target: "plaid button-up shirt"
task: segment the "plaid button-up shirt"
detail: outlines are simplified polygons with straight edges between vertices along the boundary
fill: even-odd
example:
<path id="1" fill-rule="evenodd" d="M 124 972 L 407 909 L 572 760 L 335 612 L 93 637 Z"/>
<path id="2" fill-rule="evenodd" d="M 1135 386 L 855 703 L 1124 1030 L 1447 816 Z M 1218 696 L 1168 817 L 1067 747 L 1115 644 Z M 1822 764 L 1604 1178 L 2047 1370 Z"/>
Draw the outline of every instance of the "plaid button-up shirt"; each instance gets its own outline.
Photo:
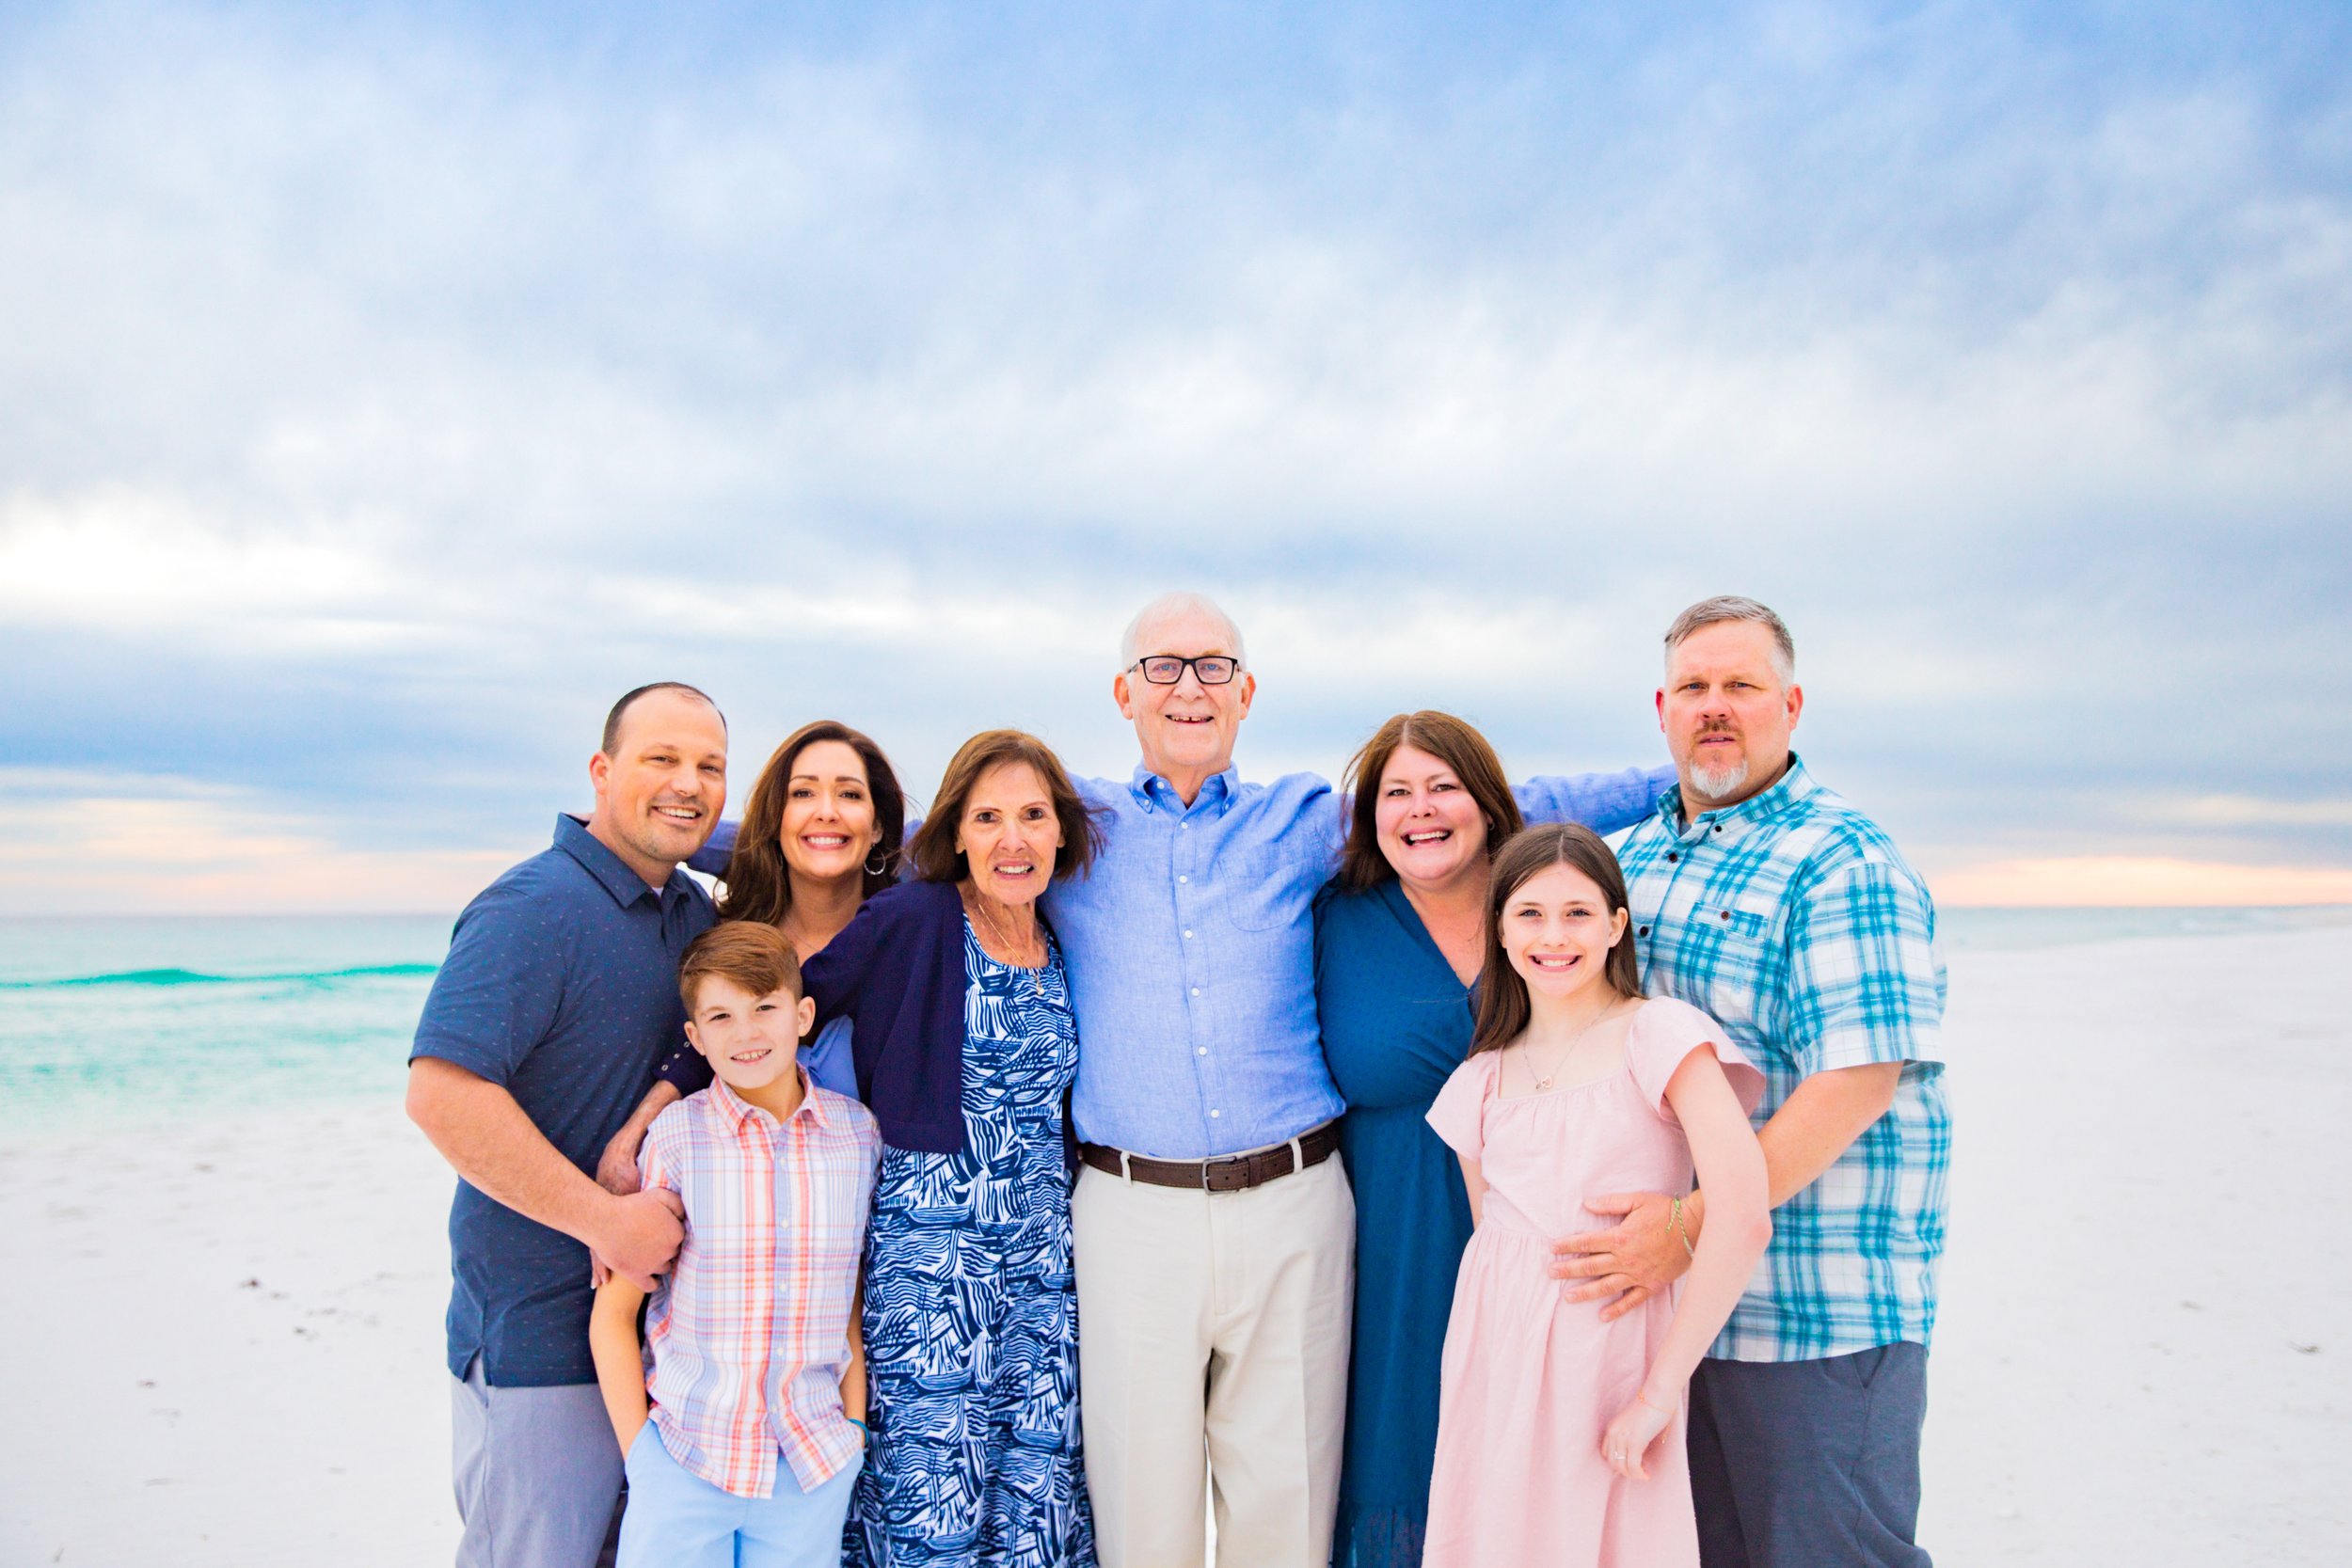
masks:
<path id="1" fill-rule="evenodd" d="M 1680 998 L 1715 1017 L 1768 1079 L 1755 1119 L 1760 1127 L 1809 1074 L 1886 1061 L 1905 1063 L 1892 1105 L 1821 1177 L 1773 1212 L 1774 1237 L 1711 1354 L 1743 1361 L 1784 1361 L 1830 1357 L 1899 1340 L 1929 1342 L 1936 1309 L 1936 1268 L 1944 1246 L 1950 1122 L 1941 1078 L 1945 970 L 1934 945 L 1934 909 L 1925 885 L 1876 824 L 1812 779 L 1796 758 L 1773 786 L 1730 807 L 1681 822 L 1681 790 L 1673 788 L 1620 848 L 1646 993 Z"/>
<path id="2" fill-rule="evenodd" d="M 863 1105 L 809 1082 L 803 1071 L 804 1100 L 782 1124 L 719 1081 L 662 1112 L 650 1127 L 640 1159 L 644 1182 L 677 1193 L 686 1209 L 684 1242 L 674 1270 L 652 1297 L 646 1320 L 651 1418 L 665 1449 L 684 1469 L 738 1497 L 772 1496 L 780 1454 L 803 1493 L 833 1478 L 861 1450 L 862 1439 L 842 1413 L 838 1385 L 849 1362 L 848 1334 L 881 1142 L 875 1118 Z"/>

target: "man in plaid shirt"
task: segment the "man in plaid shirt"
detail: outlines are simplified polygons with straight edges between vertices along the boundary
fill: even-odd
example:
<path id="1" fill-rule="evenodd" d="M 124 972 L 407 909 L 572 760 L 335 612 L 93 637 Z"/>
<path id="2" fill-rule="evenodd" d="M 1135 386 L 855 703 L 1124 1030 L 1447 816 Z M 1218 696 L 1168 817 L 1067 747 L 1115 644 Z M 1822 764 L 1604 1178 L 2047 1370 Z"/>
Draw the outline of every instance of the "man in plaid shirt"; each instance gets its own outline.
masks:
<path id="1" fill-rule="evenodd" d="M 1677 997 L 1710 1013 L 1768 1076 L 1757 1117 L 1775 1211 L 1772 1246 L 1691 1389 L 1688 1431 L 1693 1495 L 1705 1568 L 1776 1568 L 1830 1563 L 1926 1568 L 1930 1558 L 1915 1544 L 1927 1356 L 1944 1236 L 1949 1120 L 1941 1077 L 1945 981 L 1927 888 L 1875 823 L 1813 781 L 1788 745 L 1803 706 L 1789 634 L 1774 612 L 1752 600 L 1724 596 L 1692 606 L 1666 633 L 1666 680 L 1656 700 L 1680 780 L 1621 847 L 1646 993 Z M 1615 1225 L 1559 1242 L 1556 1275 L 1587 1281 L 1569 1299 L 1609 1299 L 1613 1318 L 1679 1276 L 1705 1212 L 1704 1193 L 1687 1200 L 1678 1235 L 1665 1196 L 1621 1193 L 1587 1204 Z"/>

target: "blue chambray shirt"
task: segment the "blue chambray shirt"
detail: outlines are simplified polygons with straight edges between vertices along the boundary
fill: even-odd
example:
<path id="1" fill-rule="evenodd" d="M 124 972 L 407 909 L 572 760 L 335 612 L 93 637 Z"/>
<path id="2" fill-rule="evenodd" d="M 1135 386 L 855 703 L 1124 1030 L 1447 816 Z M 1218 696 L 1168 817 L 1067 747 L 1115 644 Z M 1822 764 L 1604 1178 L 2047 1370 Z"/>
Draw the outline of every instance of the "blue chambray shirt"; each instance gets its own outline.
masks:
<path id="1" fill-rule="evenodd" d="M 1294 773 L 1267 784 L 1244 784 L 1232 767 L 1207 780 L 1188 808 L 1168 782 L 1139 766 L 1130 781 L 1078 780 L 1088 801 L 1105 809 L 1104 851 L 1086 877 L 1055 882 L 1044 906 L 1067 955 L 1081 1042 L 1073 1109 L 1079 1138 L 1157 1158 L 1199 1161 L 1283 1142 L 1340 1115 L 1344 1106 L 1323 1062 L 1314 987 L 1312 898 L 1336 869 L 1346 825 L 1345 801 L 1324 778 Z M 1671 768 L 1532 780 L 1515 791 L 1530 821 L 1571 820 L 1606 832 L 1640 820 L 1674 777 Z"/>
<path id="2" fill-rule="evenodd" d="M 1820 1178 L 1773 1212 L 1774 1237 L 1710 1354 L 1745 1361 L 1788 1361 L 1841 1355 L 1900 1340 L 1928 1344 L 1935 1319 L 1937 1266 L 1944 1247 L 1950 1119 L 1941 1075 L 1946 973 L 1934 943 L 1935 913 L 1926 885 L 1875 822 L 1812 779 L 1795 756 L 1781 780 L 1748 800 L 1682 823 L 1680 789 L 1672 789 L 1621 847 L 1645 993 L 1677 998 L 1710 1013 L 1767 1078 L 1767 1090 L 1753 1117 L 1760 1127 L 1809 1074 L 1886 1061 L 1905 1063 L 1891 1107 Z"/>

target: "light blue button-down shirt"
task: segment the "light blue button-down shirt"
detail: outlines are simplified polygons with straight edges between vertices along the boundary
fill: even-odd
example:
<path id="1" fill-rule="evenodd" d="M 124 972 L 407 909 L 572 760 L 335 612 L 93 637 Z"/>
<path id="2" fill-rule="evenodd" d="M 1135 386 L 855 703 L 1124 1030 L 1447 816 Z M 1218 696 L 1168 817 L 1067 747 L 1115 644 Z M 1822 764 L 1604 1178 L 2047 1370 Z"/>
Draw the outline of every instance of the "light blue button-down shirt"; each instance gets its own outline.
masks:
<path id="1" fill-rule="evenodd" d="M 1089 801 L 1104 809 L 1105 847 L 1086 877 L 1054 883 L 1044 905 L 1068 958 L 1081 1042 L 1073 1113 L 1080 1139 L 1162 1159 L 1200 1160 L 1281 1143 L 1338 1116 L 1344 1106 L 1323 1063 L 1313 980 L 1312 898 L 1335 871 L 1346 827 L 1345 800 L 1325 779 L 1307 773 L 1245 785 L 1232 768 L 1208 779 L 1189 807 L 1167 781 L 1139 767 L 1130 782 L 1078 781 Z M 1530 821 L 1580 821 L 1605 833 L 1644 818 L 1675 775 L 1664 769 L 1534 779 L 1515 791 Z"/>

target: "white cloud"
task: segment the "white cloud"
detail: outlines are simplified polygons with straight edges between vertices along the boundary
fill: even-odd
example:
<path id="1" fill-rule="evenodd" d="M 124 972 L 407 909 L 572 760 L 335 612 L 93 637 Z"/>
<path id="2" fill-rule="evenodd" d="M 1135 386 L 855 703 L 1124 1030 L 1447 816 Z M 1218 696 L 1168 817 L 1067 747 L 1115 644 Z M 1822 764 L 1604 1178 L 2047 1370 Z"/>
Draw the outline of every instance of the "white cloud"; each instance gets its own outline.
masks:
<path id="1" fill-rule="evenodd" d="M 217 624 L 260 615 L 326 617 L 380 601 L 385 585 L 383 563 L 337 543 L 258 529 L 235 530 L 204 516 L 186 499 L 166 492 L 108 483 L 65 498 L 20 490 L 0 499 L 0 615 L 28 624 L 79 624 L 125 632 Z"/>
<path id="2" fill-rule="evenodd" d="M 1796 618 L 1819 737 L 1869 766 L 1987 775 L 1976 796 L 1939 795 L 1938 842 L 2114 829 L 2053 787 L 2172 770 L 2170 793 L 2309 794 L 2313 761 L 2231 685 L 2288 642 L 2325 647 L 2352 572 L 2337 536 L 2352 476 L 2352 206 L 2335 182 L 2352 116 L 2271 92 L 2258 69 L 2107 78 L 2010 22 L 1812 5 L 1629 36 L 1591 59 L 1564 45 L 1209 99 L 1131 56 L 1037 81 L 1011 108 L 973 83 L 1015 79 L 946 18 L 818 50 L 763 36 L 706 65 L 534 57 L 509 34 L 359 17 L 338 28 L 76 12 L 0 47 L 0 653 L 31 672 L 0 710 L 48 758 L 85 744 L 118 764 L 267 787 L 265 746 L 318 741 L 532 798 L 546 738 L 650 668 L 721 687 L 746 743 L 821 707 L 898 735 L 924 768 L 962 732 L 1007 716 L 1122 752 L 1101 692 L 1106 646 L 1134 603 L 1171 582 L 1211 586 L 1247 615 L 1268 695 L 1249 744 L 1260 766 L 1310 762 L 1392 707 L 1430 702 L 1498 715 L 1530 762 L 1653 755 L 1645 710 L 1662 620 L 1703 592 L 1759 592 Z M 2131 832 L 2342 828 L 2202 806 Z"/>

